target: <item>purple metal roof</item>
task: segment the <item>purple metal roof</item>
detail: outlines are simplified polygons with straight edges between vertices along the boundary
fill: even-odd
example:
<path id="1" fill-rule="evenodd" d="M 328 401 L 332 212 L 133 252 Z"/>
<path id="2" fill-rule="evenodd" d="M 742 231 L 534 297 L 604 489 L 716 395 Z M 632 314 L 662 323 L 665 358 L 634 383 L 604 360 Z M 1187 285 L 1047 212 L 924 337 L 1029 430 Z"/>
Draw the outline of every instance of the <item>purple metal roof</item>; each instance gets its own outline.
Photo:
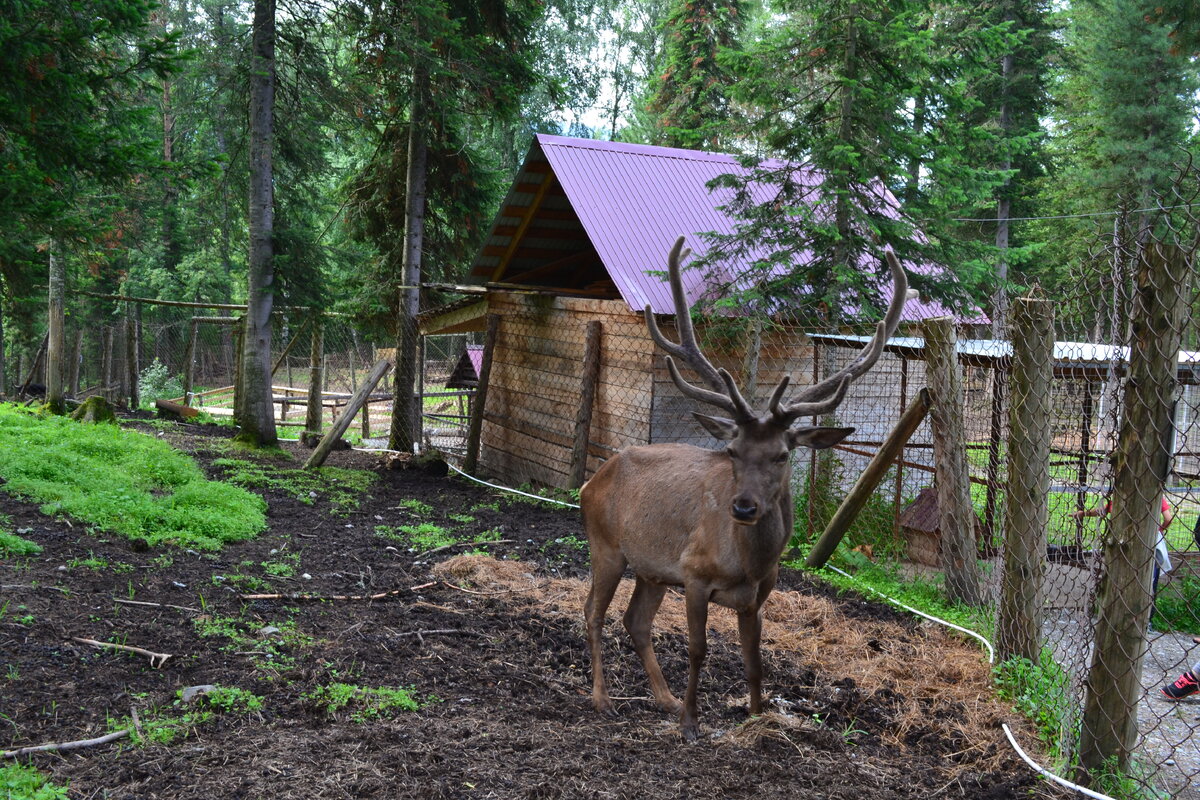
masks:
<path id="1" fill-rule="evenodd" d="M 666 270 L 666 256 L 678 236 L 685 235 L 688 247 L 698 254 L 705 250 L 704 232 L 732 233 L 737 222 L 717 208 L 730 200 L 732 189 L 709 190 L 706 183 L 723 174 L 746 172 L 733 156 L 692 150 L 545 135 L 538 135 L 525 167 L 545 157 L 566 194 L 566 198 L 623 299 L 636 311 L 649 304 L 655 313 L 674 314 L 666 279 L 646 272 Z M 938 302 L 909 301 L 903 319 L 912 321 L 950 313 Z M 690 302 L 705 294 L 705 277 L 699 270 L 683 270 L 682 279 Z M 898 209 L 898 203 L 886 188 L 880 187 L 882 205 Z M 724 280 L 734 279 L 743 264 L 726 264 Z M 796 171 L 807 184 L 816 185 L 807 168 Z M 763 201 L 769 199 L 774 188 L 762 185 L 759 192 Z M 891 298 L 890 285 L 881 289 L 884 302 Z M 515 194 L 511 192 L 505 206 L 513 205 Z M 931 270 L 929 265 L 917 265 L 916 271 Z"/>

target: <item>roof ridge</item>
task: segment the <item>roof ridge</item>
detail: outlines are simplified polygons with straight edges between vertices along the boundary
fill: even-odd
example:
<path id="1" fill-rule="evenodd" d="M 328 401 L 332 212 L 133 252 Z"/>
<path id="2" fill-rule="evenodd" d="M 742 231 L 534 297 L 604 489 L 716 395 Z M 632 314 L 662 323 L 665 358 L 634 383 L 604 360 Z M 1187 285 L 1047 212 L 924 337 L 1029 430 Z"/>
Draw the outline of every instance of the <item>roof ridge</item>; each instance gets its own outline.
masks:
<path id="1" fill-rule="evenodd" d="M 536 134 L 539 146 L 557 146 L 601 152 L 619 152 L 634 155 L 689 161 L 738 163 L 737 157 L 731 154 L 682 148 L 607 140 L 587 139 L 546 134 Z"/>

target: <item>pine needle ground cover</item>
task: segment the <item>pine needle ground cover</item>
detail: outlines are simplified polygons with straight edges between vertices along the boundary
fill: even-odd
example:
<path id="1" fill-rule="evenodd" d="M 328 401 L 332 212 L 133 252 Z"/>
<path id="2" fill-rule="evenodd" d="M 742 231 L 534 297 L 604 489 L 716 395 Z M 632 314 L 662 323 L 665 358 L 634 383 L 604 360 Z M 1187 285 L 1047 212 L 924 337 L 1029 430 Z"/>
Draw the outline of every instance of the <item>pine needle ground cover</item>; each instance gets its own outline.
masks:
<path id="1" fill-rule="evenodd" d="M 0 472 L 5 491 L 41 503 L 43 513 L 54 516 L 66 514 L 93 527 L 152 544 L 170 543 L 199 550 L 218 550 L 223 544 L 253 537 L 265 528 L 265 502 L 259 497 L 239 487 L 207 480 L 193 460 L 157 438 L 110 425 L 80 424 L 65 418 L 35 415 L 11 405 L 0 405 Z"/>

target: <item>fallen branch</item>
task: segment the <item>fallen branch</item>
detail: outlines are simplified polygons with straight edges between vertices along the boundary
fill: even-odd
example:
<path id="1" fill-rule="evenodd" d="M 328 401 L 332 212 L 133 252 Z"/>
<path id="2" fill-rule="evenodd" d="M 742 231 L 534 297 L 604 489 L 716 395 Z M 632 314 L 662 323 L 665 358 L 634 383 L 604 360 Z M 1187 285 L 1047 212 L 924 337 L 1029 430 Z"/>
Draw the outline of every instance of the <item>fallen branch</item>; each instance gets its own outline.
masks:
<path id="1" fill-rule="evenodd" d="M 171 654 L 159 653 L 137 647 L 77 637 L 71 637 L 76 641 L 100 648 L 112 649 L 142 655 L 148 657 L 153 668 L 157 669 L 162 667 L 172 656 Z"/>
<path id="2" fill-rule="evenodd" d="M 408 587 L 370 595 L 318 595 L 301 593 L 281 594 L 238 594 L 239 599 L 251 601 L 256 600 L 320 601 L 373 601 L 395 596 L 403 593 L 416 591 L 436 585 L 436 581 L 412 587 Z"/>
<path id="3" fill-rule="evenodd" d="M 69 594 L 69 590 L 60 587 L 48 585 L 16 584 L 2 584 L 0 588 L 6 590 L 28 589 L 32 590 L 43 589 L 47 589 L 57 591 L 64 594 Z"/>
<path id="4" fill-rule="evenodd" d="M 446 550 L 463 547 L 480 546 L 509 543 L 513 543 L 515 540 L 503 539 L 474 542 L 460 542 L 438 547 L 413 556 L 413 560 L 419 560 L 427 556 Z"/>
<path id="5" fill-rule="evenodd" d="M 148 607 L 167 608 L 195 613 L 199 613 L 200 609 L 169 604 L 163 604 L 151 602 L 127 600 L 114 598 L 113 602 L 125 605 Z"/>
<path id="6" fill-rule="evenodd" d="M 21 748 L 0 753 L 0 758 L 15 758 L 28 754 L 39 752 L 60 752 L 86 748 L 105 744 L 129 736 L 134 728 L 129 728 L 99 737 L 90 739 L 40 745 Z"/>

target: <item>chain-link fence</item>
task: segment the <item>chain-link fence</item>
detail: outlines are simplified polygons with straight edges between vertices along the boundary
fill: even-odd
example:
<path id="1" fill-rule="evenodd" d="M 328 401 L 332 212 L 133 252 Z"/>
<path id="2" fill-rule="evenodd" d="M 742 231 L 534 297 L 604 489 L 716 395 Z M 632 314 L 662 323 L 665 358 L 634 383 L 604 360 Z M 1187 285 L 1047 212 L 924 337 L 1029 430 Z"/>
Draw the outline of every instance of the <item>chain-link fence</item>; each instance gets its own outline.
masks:
<path id="1" fill-rule="evenodd" d="M 929 322 L 912 325 L 892 339 L 870 371 L 853 382 L 835 413 L 803 423 L 854 426 L 854 434 L 829 451 L 797 451 L 792 460 L 797 537 L 801 550 L 821 536 L 855 484 L 926 389 L 940 386 L 933 407 L 954 408 L 952 421 L 932 414 L 902 439 L 899 455 L 880 468 L 874 490 L 855 506 L 854 521 L 837 551 L 841 565 L 882 567 L 909 580 L 929 581 L 984 610 L 1008 685 L 1018 686 L 1018 704 L 1036 717 L 1057 770 L 1091 785 L 1132 796 L 1200 797 L 1200 742 L 1187 696 L 1200 688 L 1191 670 L 1200 653 L 1191 635 L 1200 633 L 1200 552 L 1194 532 L 1200 512 L 1200 432 L 1198 425 L 1200 333 L 1192 316 L 1194 257 L 1194 223 L 1185 197 L 1178 208 L 1118 218 L 1093 257 L 1072 267 L 1058 296 L 1038 293 L 1013 302 L 1010 339 L 994 340 L 991 327 L 959 326 L 944 368 L 939 363 Z M 489 373 L 478 449 L 480 469 L 508 482 L 572 487 L 626 446 L 664 441 L 717 446 L 690 414 L 706 410 L 678 391 L 641 318 L 622 302 L 496 291 L 488 296 L 488 312 L 496 318 L 493 341 L 472 343 Z M 702 348 L 714 365 L 726 368 L 758 410 L 784 374 L 800 387 L 833 374 L 859 354 L 870 329 L 817 333 L 778 316 L 762 322 L 727 318 L 698 328 Z M 947 581 L 947 544 L 965 543 L 978 555 Z M 970 521 L 946 530 L 955 490 L 960 483 Z M 959 459 L 938 455 L 948 440 Z"/>

